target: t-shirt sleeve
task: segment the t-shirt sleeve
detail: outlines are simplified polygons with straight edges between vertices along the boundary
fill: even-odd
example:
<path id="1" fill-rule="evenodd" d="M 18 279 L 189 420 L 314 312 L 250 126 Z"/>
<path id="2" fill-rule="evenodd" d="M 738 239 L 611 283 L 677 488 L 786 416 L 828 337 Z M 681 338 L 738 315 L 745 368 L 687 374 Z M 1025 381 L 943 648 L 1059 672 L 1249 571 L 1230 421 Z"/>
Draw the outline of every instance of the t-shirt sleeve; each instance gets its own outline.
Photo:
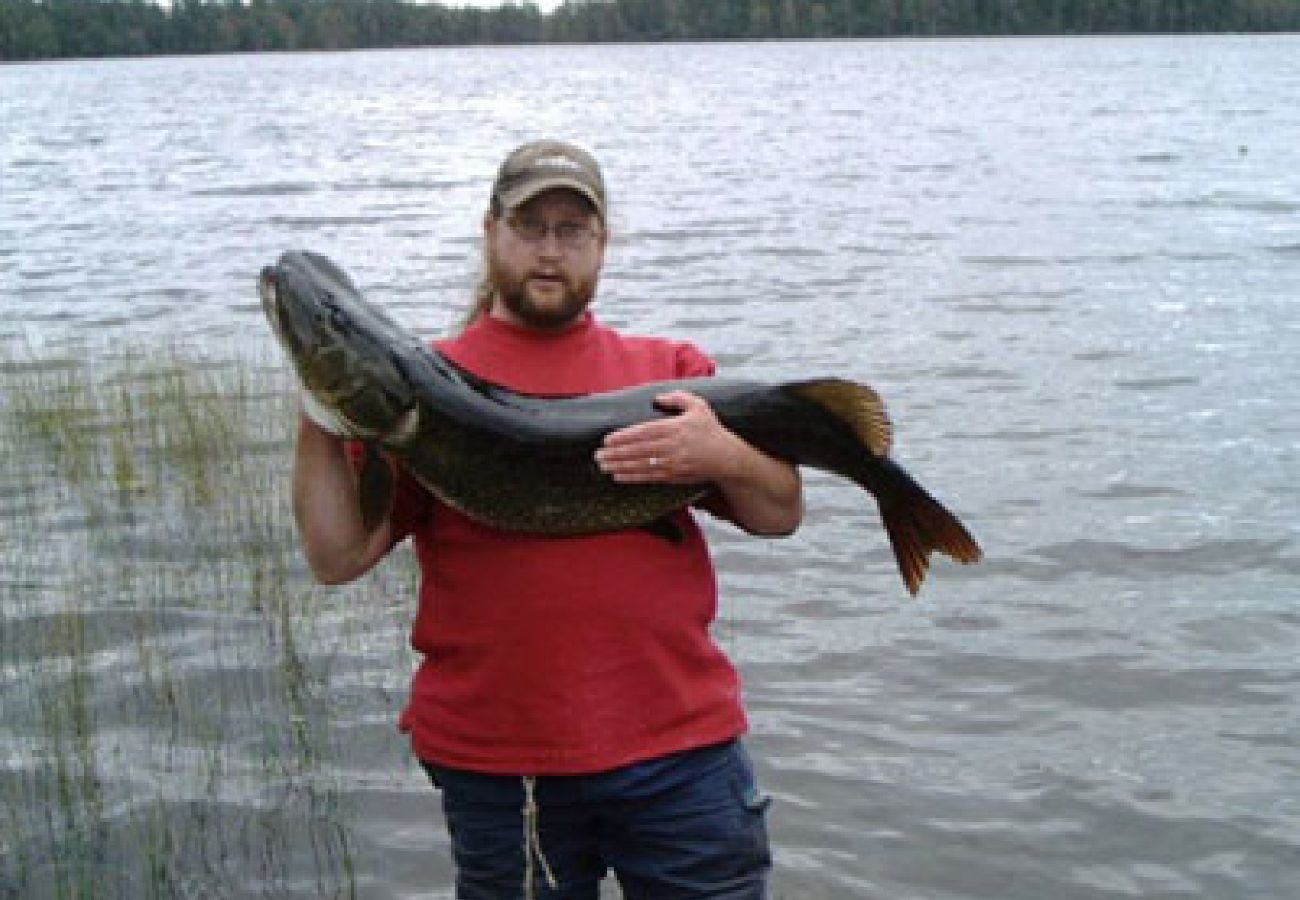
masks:
<path id="1" fill-rule="evenodd" d="M 675 368 L 674 377 L 685 378 L 713 376 L 716 372 L 716 363 L 693 344 L 684 342 L 675 345 Z"/>

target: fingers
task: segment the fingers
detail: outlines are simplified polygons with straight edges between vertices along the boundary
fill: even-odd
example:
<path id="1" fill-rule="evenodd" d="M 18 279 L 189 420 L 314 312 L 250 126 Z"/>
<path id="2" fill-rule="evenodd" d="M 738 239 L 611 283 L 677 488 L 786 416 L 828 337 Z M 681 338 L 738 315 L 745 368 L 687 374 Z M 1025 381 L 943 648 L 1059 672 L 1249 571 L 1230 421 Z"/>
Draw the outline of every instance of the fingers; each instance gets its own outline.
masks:
<path id="1" fill-rule="evenodd" d="M 679 474 L 677 452 L 669 441 L 651 439 L 647 440 L 624 440 L 612 446 L 607 445 L 597 450 L 595 457 L 598 466 L 616 481 L 626 483 L 639 483 L 672 481 Z"/>
<path id="2" fill-rule="evenodd" d="M 683 391 L 674 391 L 657 396 L 654 400 L 654 406 L 662 412 L 667 413 L 668 417 L 654 419 L 624 428 L 607 435 L 602 444 L 606 447 L 620 447 L 657 441 L 668 442 L 689 422 L 683 422 L 683 418 L 692 412 L 709 411 L 707 402 L 696 396 Z"/>
<path id="3" fill-rule="evenodd" d="M 718 425 L 706 401 L 688 392 L 673 391 L 655 397 L 655 405 L 663 411 L 677 414 L 631 426 L 607 435 L 595 458 L 602 471 L 620 483 L 688 483 L 708 479 L 699 470 L 698 461 L 713 429 Z"/>
<path id="4" fill-rule="evenodd" d="M 658 395 L 654 401 L 655 407 L 665 413 L 685 413 L 693 409 L 707 408 L 707 402 L 700 397 L 685 391 L 677 390 Z"/>

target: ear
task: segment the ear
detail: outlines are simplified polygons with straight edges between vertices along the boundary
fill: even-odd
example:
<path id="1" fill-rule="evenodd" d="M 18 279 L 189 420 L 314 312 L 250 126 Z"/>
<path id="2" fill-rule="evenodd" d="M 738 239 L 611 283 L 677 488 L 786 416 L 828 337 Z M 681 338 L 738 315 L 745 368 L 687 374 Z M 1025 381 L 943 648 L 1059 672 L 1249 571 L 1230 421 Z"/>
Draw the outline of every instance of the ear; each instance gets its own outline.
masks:
<path id="1" fill-rule="evenodd" d="M 496 218 L 492 216 L 491 211 L 484 213 L 483 224 L 483 230 L 485 237 L 490 236 L 494 230 L 497 222 Z"/>

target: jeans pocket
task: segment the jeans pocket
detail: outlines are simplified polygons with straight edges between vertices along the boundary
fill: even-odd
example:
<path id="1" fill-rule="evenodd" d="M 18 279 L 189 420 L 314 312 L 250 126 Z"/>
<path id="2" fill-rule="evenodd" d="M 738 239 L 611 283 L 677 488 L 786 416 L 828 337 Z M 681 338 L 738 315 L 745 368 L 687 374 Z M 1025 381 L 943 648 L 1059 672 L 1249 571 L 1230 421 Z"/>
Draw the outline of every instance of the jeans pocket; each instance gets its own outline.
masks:
<path id="1" fill-rule="evenodd" d="M 758 782 L 752 761 L 742 742 L 738 741 L 733 746 L 732 773 L 732 784 L 742 805 L 751 812 L 765 812 L 771 802 L 771 798 L 763 791 Z"/>
<path id="2" fill-rule="evenodd" d="M 737 741 L 733 750 L 732 788 L 741 809 L 748 853 L 753 863 L 761 868 L 771 867 L 771 856 L 765 816 L 771 804 L 771 797 L 763 791 L 757 780 L 751 760 L 743 746 Z"/>

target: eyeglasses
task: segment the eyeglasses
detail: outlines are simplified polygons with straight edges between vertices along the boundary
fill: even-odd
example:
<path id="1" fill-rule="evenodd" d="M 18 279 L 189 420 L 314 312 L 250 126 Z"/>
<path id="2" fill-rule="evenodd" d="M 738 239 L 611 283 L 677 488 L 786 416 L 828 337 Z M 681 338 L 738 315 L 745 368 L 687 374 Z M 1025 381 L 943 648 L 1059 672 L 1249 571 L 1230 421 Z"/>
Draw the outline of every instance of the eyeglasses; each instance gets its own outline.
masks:
<path id="1" fill-rule="evenodd" d="M 582 250 L 587 248 L 597 236 L 598 232 L 586 223 L 571 221 L 564 221 L 551 225 L 539 219 L 512 217 L 506 219 L 507 223 L 515 234 L 526 243 L 534 245 L 541 244 L 549 234 L 554 234 L 560 246 L 568 250 Z"/>

